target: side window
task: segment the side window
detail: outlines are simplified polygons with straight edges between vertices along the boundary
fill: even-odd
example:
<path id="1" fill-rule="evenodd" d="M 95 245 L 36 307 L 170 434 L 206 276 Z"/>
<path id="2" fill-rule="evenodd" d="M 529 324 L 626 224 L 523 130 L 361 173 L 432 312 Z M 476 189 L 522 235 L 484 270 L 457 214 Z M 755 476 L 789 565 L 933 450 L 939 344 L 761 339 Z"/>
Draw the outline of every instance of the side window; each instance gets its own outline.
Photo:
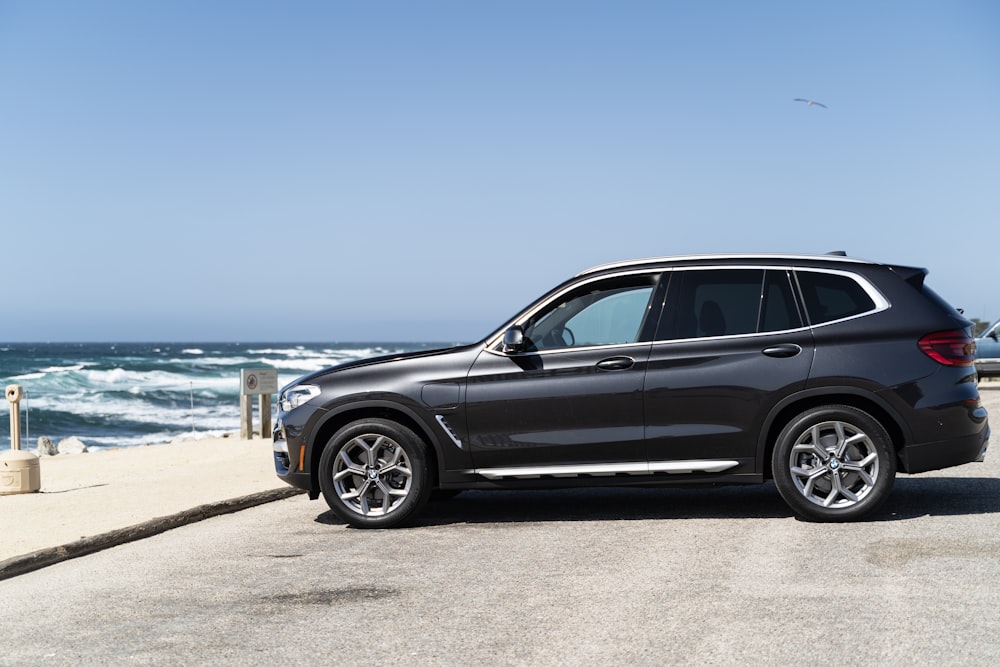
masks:
<path id="1" fill-rule="evenodd" d="M 588 285 L 574 291 L 546 307 L 525 324 L 524 331 L 528 350 L 540 350 L 633 343 L 637 341 L 648 310 L 655 283 L 654 276 L 632 276 Z"/>
<path id="2" fill-rule="evenodd" d="M 692 270 L 675 272 L 675 276 L 681 278 L 679 290 L 671 290 L 667 304 L 668 319 L 671 323 L 662 339 L 678 339 L 756 333 L 765 271 L 761 269 L 718 269 L 714 270 Z"/>
<path id="3" fill-rule="evenodd" d="M 816 272 L 812 271 L 797 271 L 796 274 L 803 297 L 808 317 L 813 325 L 853 316 L 875 309 L 876 305 L 872 299 L 859 283 L 847 275 Z"/>
<path id="4" fill-rule="evenodd" d="M 658 335 L 658 339 L 665 340 L 748 334 L 795 329 L 802 325 L 787 272 L 782 270 L 747 269 L 679 270 L 674 275 L 679 284 L 675 290 L 672 282 L 667 301 L 663 330 Z"/>
<path id="5" fill-rule="evenodd" d="M 776 270 L 767 270 L 762 298 L 762 308 L 759 332 L 767 332 L 787 330 L 801 327 L 802 323 L 796 306 L 787 272 Z"/>

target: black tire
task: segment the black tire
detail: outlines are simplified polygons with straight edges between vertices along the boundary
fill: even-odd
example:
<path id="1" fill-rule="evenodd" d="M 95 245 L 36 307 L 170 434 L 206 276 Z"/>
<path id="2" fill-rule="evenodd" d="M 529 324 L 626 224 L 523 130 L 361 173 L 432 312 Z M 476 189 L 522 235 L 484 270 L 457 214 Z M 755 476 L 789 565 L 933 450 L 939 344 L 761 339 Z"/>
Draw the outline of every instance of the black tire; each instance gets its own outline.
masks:
<path id="1" fill-rule="evenodd" d="M 422 440 L 408 428 L 392 421 L 380 419 L 365 419 L 345 425 L 330 439 L 321 456 L 319 465 L 320 485 L 324 497 L 332 512 L 348 524 L 361 528 L 388 528 L 398 526 L 412 519 L 426 503 L 430 492 L 426 448 Z"/>
<path id="2" fill-rule="evenodd" d="M 772 456 L 772 469 L 775 483 L 781 496 L 796 514 L 807 520 L 822 522 L 840 522 L 860 519 L 877 509 L 889 496 L 896 475 L 896 458 L 892 443 L 884 427 L 868 413 L 850 406 L 832 405 L 814 408 L 801 413 L 787 424 L 778 437 Z"/>

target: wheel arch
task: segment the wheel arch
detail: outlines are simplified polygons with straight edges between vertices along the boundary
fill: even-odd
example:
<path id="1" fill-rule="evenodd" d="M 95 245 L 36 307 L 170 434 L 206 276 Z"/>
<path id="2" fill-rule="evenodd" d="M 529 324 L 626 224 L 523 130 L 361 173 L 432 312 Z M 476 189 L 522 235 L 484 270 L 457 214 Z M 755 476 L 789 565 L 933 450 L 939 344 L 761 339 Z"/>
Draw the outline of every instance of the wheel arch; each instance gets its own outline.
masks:
<path id="1" fill-rule="evenodd" d="M 360 405 L 353 403 L 347 408 L 340 411 L 333 411 L 316 427 L 309 449 L 307 465 L 310 472 L 310 494 L 319 494 L 319 463 L 323 451 L 334 434 L 346 425 L 356 421 L 367 419 L 381 419 L 397 423 L 409 429 L 423 441 L 428 451 L 427 460 L 430 468 L 429 472 L 432 488 L 438 486 L 441 453 L 439 444 L 427 425 L 415 414 L 403 406 L 388 402 L 373 402 Z"/>
<path id="2" fill-rule="evenodd" d="M 896 411 L 883 400 L 871 393 L 852 387 L 837 387 L 805 391 L 788 398 L 773 409 L 764 423 L 758 445 L 757 468 L 762 472 L 765 479 L 771 479 L 773 475 L 771 459 L 778 436 L 783 428 L 797 415 L 807 410 L 824 405 L 844 405 L 856 408 L 869 414 L 883 426 L 890 438 L 898 463 L 900 450 L 910 438 L 909 430 Z"/>

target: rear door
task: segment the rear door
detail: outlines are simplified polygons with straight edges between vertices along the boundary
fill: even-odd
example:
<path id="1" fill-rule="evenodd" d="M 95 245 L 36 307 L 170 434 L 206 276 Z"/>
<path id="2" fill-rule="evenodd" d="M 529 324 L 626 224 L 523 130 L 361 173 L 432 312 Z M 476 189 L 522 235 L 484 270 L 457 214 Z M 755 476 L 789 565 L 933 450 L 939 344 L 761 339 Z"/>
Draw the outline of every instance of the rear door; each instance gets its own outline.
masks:
<path id="1" fill-rule="evenodd" d="M 814 354 L 812 336 L 799 314 L 789 273 L 785 269 L 761 267 L 704 268 L 673 271 L 659 328 L 650 355 L 645 386 L 646 444 L 651 468 L 669 469 L 672 461 L 696 461 L 689 469 L 710 472 L 755 473 L 759 432 L 769 411 L 785 396 L 805 386 Z"/>

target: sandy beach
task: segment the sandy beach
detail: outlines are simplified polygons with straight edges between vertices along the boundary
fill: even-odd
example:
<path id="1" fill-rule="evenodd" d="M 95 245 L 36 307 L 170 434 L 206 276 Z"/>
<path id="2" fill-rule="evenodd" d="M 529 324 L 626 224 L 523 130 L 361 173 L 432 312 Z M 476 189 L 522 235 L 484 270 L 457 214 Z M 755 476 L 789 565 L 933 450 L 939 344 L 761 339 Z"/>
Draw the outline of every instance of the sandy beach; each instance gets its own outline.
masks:
<path id="1" fill-rule="evenodd" d="M 206 504 L 215 503 L 273 489 L 289 488 L 275 476 L 270 439 L 241 440 L 237 438 L 217 438 L 44 457 L 40 459 L 41 488 L 39 492 L 7 495 L 0 495 L 0 561 L 167 516 Z"/>

